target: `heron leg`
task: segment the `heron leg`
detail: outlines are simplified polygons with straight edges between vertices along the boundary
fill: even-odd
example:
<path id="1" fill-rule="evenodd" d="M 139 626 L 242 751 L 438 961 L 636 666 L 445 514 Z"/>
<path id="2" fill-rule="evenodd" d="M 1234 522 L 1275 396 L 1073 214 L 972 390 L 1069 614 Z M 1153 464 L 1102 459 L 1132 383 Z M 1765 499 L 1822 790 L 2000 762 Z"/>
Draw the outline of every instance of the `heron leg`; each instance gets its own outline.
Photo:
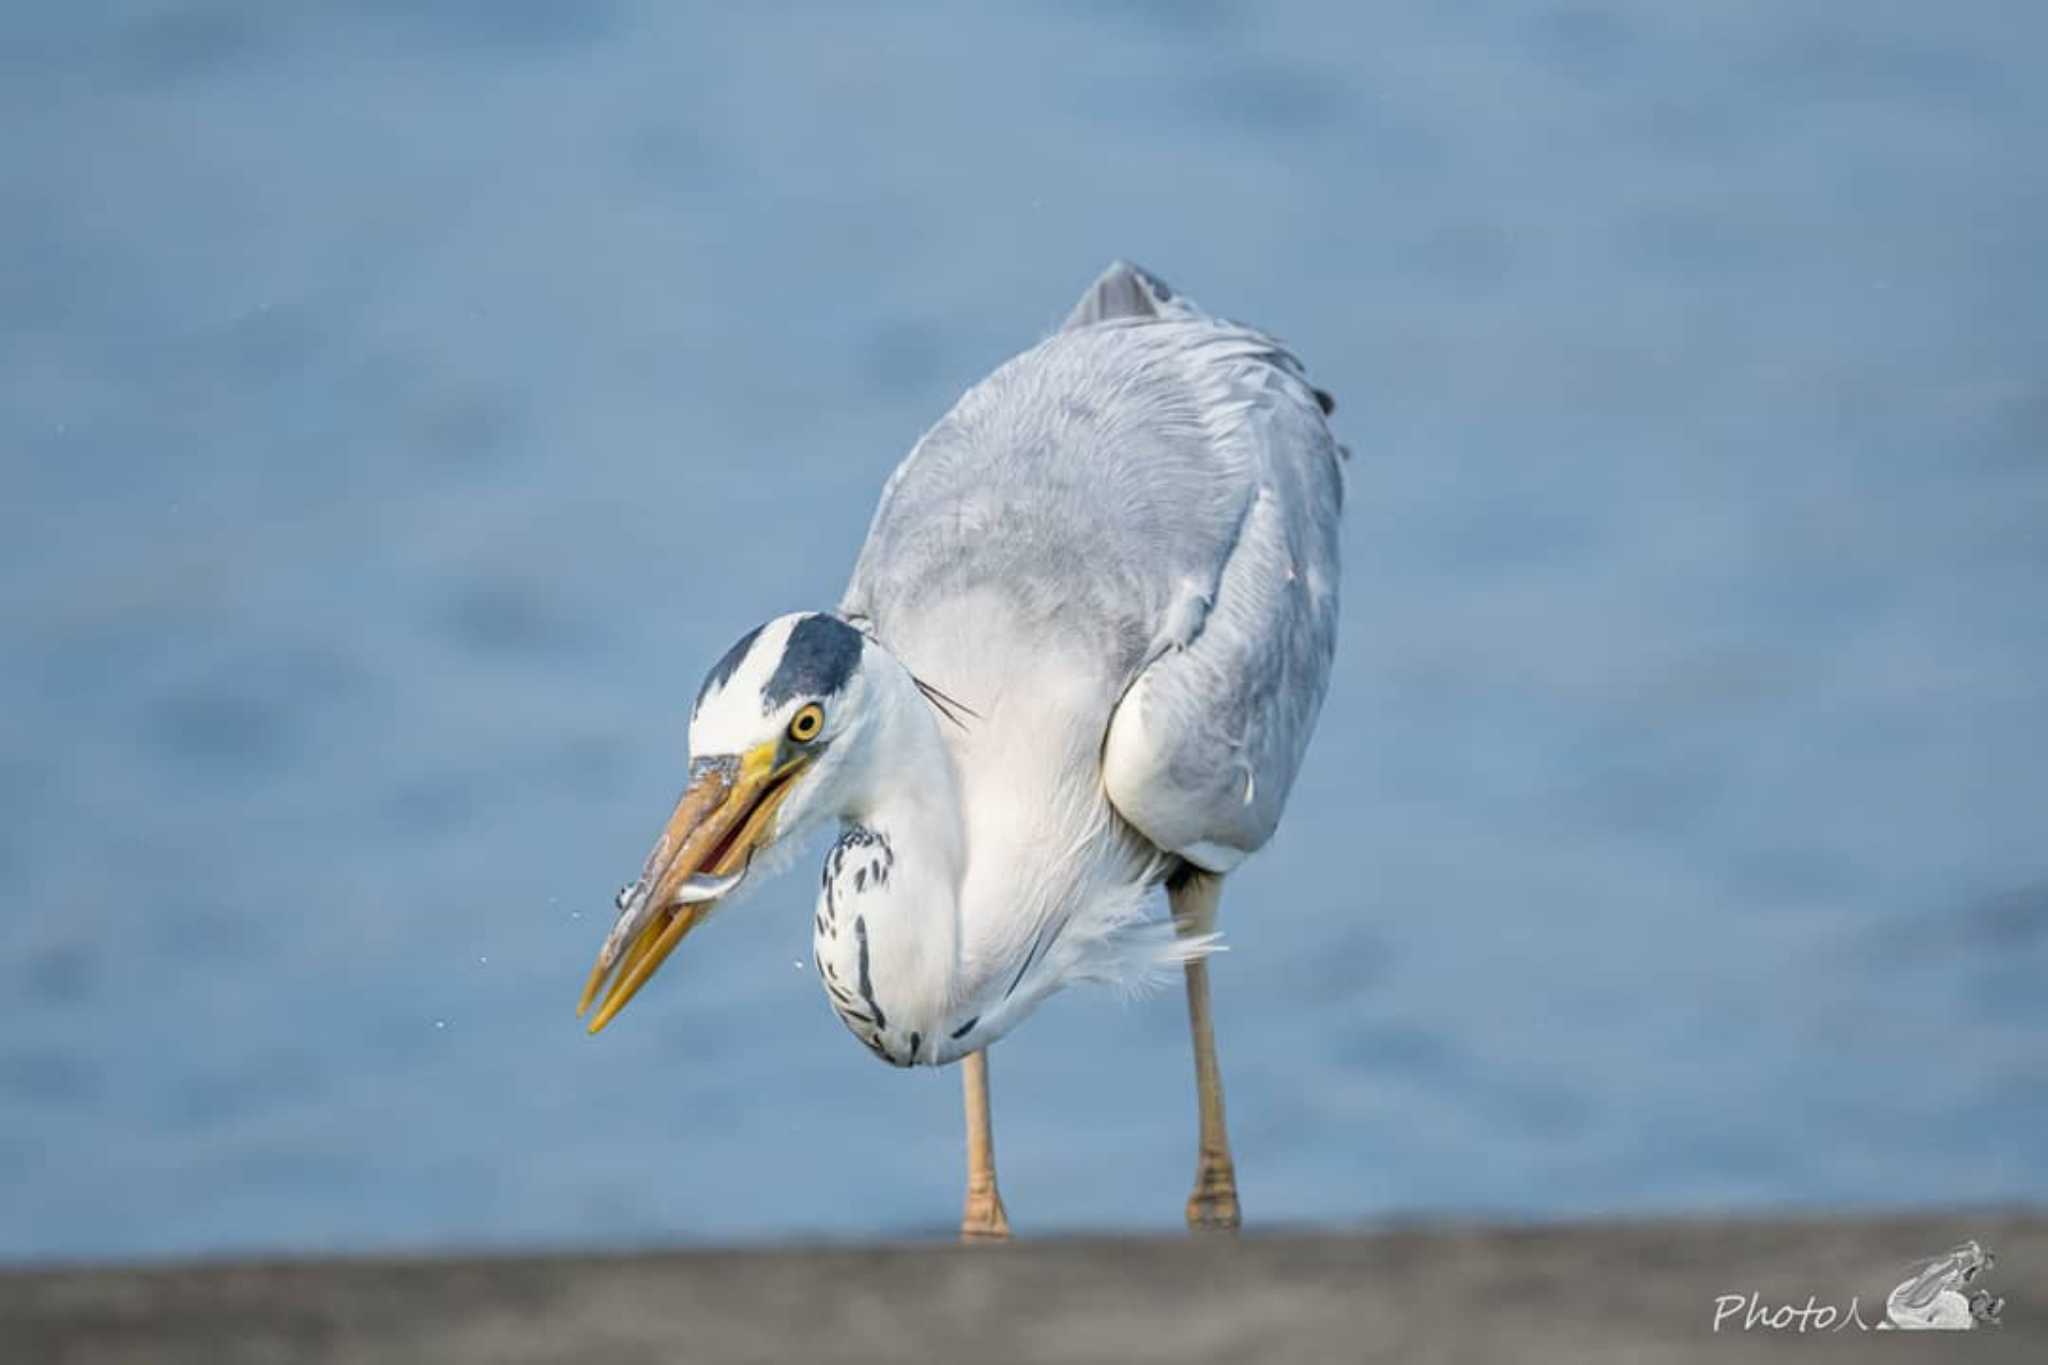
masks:
<path id="1" fill-rule="evenodd" d="M 997 1185 L 989 1096 L 986 1048 L 969 1053 L 961 1062 L 965 1106 L 967 1149 L 967 1189 L 961 1231 L 962 1242 L 1003 1241 L 1010 1238 L 1010 1230 Z"/>
<path id="2" fill-rule="evenodd" d="M 1192 959 L 1184 967 L 1199 1109 L 1199 1146 L 1194 1188 L 1185 1208 L 1188 1226 L 1196 1232 L 1234 1231 L 1240 1226 L 1241 1216 L 1234 1165 L 1229 1146 L 1221 1077 L 1212 1029 L 1207 959 Z M 1188 870 L 1169 886 L 1169 900 L 1178 930 L 1184 936 L 1212 932 L 1216 920 L 1222 878 Z"/>

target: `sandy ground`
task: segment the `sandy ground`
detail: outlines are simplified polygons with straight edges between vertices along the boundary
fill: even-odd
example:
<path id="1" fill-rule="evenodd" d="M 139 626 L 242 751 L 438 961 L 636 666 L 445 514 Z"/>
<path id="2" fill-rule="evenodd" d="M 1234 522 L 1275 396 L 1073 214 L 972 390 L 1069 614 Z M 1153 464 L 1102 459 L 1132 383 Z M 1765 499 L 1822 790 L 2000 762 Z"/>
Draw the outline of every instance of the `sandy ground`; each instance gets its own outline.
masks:
<path id="1" fill-rule="evenodd" d="M 1717 1298 L 1755 1292 L 1764 1310 L 1833 1306 L 1874 1326 L 1908 1263 L 1973 1237 L 1999 1254 L 1987 1286 L 2008 1298 L 2002 1327 L 1980 1330 L 1967 1343 L 1976 1359 L 2039 1360 L 2048 1354 L 2048 1217 L 2034 1212 L 1774 1221 L 1664 1221 L 1519 1229 L 1443 1227 L 1247 1237 L 1234 1243 L 1098 1239 L 1034 1241 L 996 1250 L 910 1245 L 585 1256 L 383 1259 L 17 1271 L 0 1276 L 0 1359 L 71 1365 L 104 1362 L 538 1362 L 1015 1360 L 1220 1361 L 1692 1361 L 1863 1359 L 1877 1346 L 1852 1322 L 1833 1332 L 1737 1328 L 1747 1306 L 1714 1331 Z"/>

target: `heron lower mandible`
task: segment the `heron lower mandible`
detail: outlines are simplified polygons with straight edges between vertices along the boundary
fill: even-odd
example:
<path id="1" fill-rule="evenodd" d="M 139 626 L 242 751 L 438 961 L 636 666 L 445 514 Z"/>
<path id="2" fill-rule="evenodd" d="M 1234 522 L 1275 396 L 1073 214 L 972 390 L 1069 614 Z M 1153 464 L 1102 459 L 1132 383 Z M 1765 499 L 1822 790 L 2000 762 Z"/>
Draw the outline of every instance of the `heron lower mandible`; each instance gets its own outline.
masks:
<path id="1" fill-rule="evenodd" d="M 637 882 L 626 890 L 581 1002 L 600 1031 L 710 910 L 765 873 L 764 854 L 836 822 L 814 921 L 814 957 L 833 1009 L 868 1050 L 895 1066 L 963 1064 L 969 1158 L 964 1236 L 1008 1235 L 994 1167 L 985 1051 L 1053 993 L 1078 980 L 1137 984 L 1177 967 L 1185 973 L 1200 1113 L 1197 1177 L 1186 1215 L 1195 1228 L 1236 1228 L 1240 1214 L 1210 1015 L 1207 968 L 1223 876 L 1272 837 L 1322 703 L 1335 644 L 1344 454 L 1325 421 L 1332 405 L 1272 336 L 1210 316 L 1146 272 L 1119 262 L 1102 275 L 1057 333 L 969 390 L 888 479 L 848 589 L 835 612 L 785 615 L 745 635 L 710 669 L 690 713 L 688 785 Z M 1172 920 L 1146 914 L 1151 888 L 1165 885 Z"/>

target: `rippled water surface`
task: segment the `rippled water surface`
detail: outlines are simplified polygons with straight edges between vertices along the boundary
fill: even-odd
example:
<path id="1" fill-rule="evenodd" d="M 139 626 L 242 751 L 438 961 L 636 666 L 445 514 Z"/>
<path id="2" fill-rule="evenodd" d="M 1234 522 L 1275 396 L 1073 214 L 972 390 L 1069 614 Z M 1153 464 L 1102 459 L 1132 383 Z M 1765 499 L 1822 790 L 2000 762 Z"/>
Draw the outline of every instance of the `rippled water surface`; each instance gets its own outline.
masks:
<path id="1" fill-rule="evenodd" d="M 0 1059 L 0 1256 L 905 1233 L 958 1216 L 957 1076 L 882 1068 L 845 1035 L 808 970 L 810 875 L 794 874 L 698 936 L 611 1033 L 588 1041 L 570 1011 L 608 912 L 680 784 L 685 704 L 709 660 L 761 618 L 835 600 L 886 471 L 964 386 L 1048 329 L 1111 256 L 1133 255 L 1211 306 L 1282 332 L 1337 395 L 1352 462 L 1344 633 L 1329 705 L 1282 836 L 1228 885 L 1217 1008 L 1248 1212 L 1256 1220 L 2048 1199 L 2048 282 L 2038 6 L 1750 3 L 1058 6 L 979 11 L 336 3 L 13 6 L 0 26 Z M 1004 1192 L 1019 1228 L 1174 1225 L 1192 1165 L 1192 1100 L 1181 1004 L 1069 995 L 994 1053 Z"/>

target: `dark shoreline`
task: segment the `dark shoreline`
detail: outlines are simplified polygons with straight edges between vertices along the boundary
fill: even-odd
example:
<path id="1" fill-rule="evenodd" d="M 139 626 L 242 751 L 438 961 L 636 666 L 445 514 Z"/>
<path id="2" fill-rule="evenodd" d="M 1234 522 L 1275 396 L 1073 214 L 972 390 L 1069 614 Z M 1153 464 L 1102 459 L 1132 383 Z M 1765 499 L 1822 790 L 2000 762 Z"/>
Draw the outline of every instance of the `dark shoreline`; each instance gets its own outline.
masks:
<path id="1" fill-rule="evenodd" d="M 752 1360 L 1161 1361 L 1616 1361 L 1862 1359 L 1876 1346 L 1846 1315 L 1853 1300 L 1865 1324 L 1884 1319 L 1884 1297 L 1914 1261 L 1975 1238 L 2000 1258 L 1986 1285 L 2007 1299 L 2003 1326 L 1972 1334 L 1973 1359 L 2048 1359 L 2048 1212 L 1980 1211 L 1879 1216 L 1653 1220 L 1512 1227 L 1450 1225 L 1247 1236 L 1233 1244 L 1169 1238 L 1024 1240 L 1000 1250 L 922 1243 L 619 1254 L 374 1257 L 0 1270 L 0 1360 L 71 1365 L 111 1362 L 468 1362 Z M 1712 1329 L 1718 1296 L 1756 1293 L 1764 1306 L 1838 1305 L 1845 1320 L 1837 1332 Z"/>

